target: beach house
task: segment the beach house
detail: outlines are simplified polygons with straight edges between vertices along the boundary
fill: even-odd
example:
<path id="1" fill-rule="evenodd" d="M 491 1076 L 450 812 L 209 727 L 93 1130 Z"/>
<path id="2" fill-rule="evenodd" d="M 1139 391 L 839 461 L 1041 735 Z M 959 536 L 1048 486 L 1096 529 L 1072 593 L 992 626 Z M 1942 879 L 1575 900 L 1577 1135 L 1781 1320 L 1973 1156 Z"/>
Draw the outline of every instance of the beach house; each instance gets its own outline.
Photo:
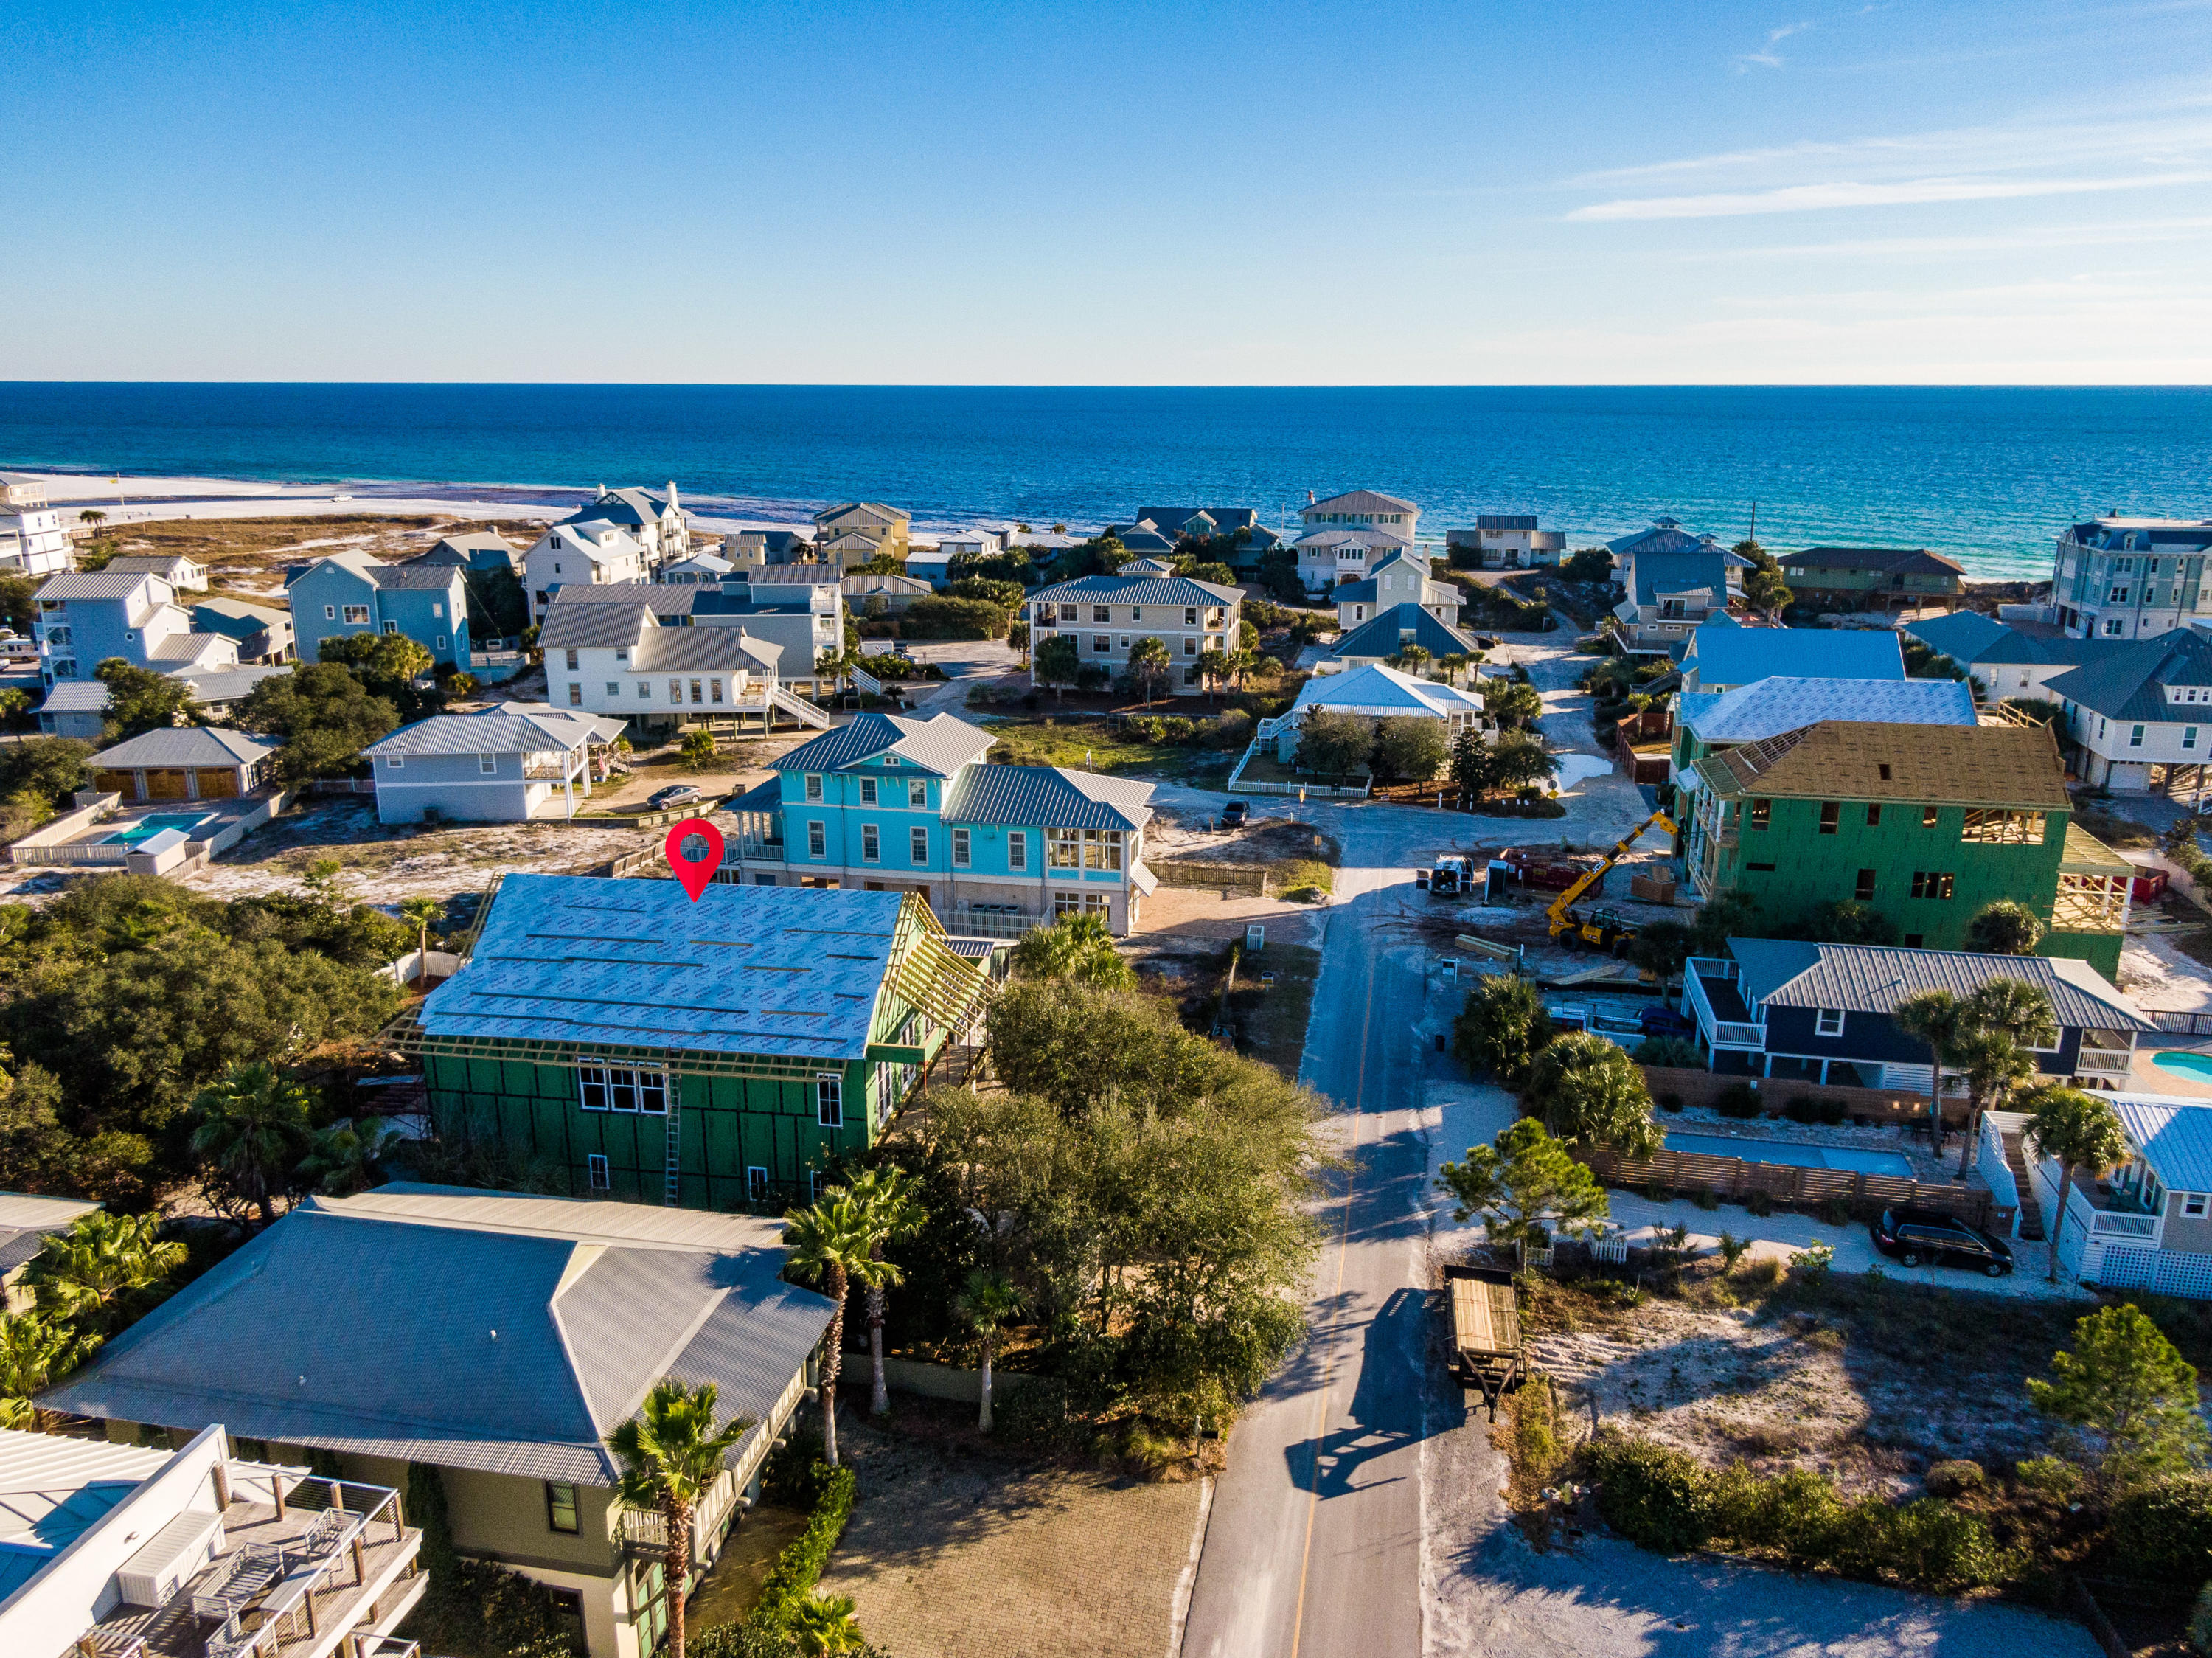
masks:
<path id="1" fill-rule="evenodd" d="M 1668 650 L 1680 667 L 1683 692 L 1723 692 L 1778 675 L 1894 681 L 1907 677 L 1898 635 L 1885 630 L 1788 629 L 1742 624 L 1732 616 L 1715 614 L 1683 634 Z"/>
<path id="2" fill-rule="evenodd" d="M 687 557 L 692 549 L 689 516 L 682 509 L 676 484 L 672 479 L 659 491 L 640 488 L 599 489 L 593 500 L 559 523 L 575 527 L 585 540 L 598 541 L 602 526 L 613 527 L 638 546 L 646 570 Z"/>
<path id="3" fill-rule="evenodd" d="M 1978 721 L 1973 697 L 1967 685 L 1951 680 L 1859 680 L 1774 676 L 1721 692 L 1683 692 L 1674 699 L 1673 741 L 1668 777 L 1686 796 L 1699 787 L 1698 761 L 1729 748 L 1758 742 L 1826 720 L 1969 727 Z"/>
<path id="4" fill-rule="evenodd" d="M 858 502 L 840 504 L 813 515 L 817 560 L 836 565 L 841 572 L 883 557 L 903 559 L 908 552 L 911 514 L 880 503 Z"/>
<path id="5" fill-rule="evenodd" d="M 346 1198 L 311 1197 L 118 1336 L 41 1404 L 106 1423 L 110 1437 L 199 1439 L 213 1423 L 280 1471 L 281 1501 L 272 1505 L 265 1470 L 232 1470 L 216 1546 L 236 1548 L 276 1529 L 291 1551 L 275 1570 L 234 1579 L 240 1624 L 295 1612 L 305 1563 L 328 1560 L 310 1584 L 343 1588 L 258 1643 L 258 1658 L 407 1658 L 397 1649 L 355 1644 L 349 1606 L 379 1609 L 368 1628 L 387 1628 L 422 1587 L 411 1567 L 424 1489 L 432 1487 L 453 1550 L 518 1573 L 548 1591 L 564 1634 L 586 1658 L 650 1658 L 665 1635 L 669 1595 L 661 1513 L 627 1509 L 616 1494 L 621 1469 L 605 1441 L 663 1377 L 715 1387 L 718 1416 L 754 1423 L 726 1456 L 693 1515 L 693 1560 L 702 1574 L 730 1543 L 758 1491 L 759 1468 L 805 1394 L 833 1308 L 827 1298 L 784 1282 L 781 1222 L 647 1204 L 400 1184 Z M 568 1065 L 566 1106 L 581 1122 L 589 1090 L 594 1067 Z M 214 1615 L 190 1599 L 180 1608 L 189 1642 L 210 1631 Z M 175 1536 L 167 1526 L 141 1531 L 134 1546 L 159 1559 Z M 149 1646 L 143 1658 L 202 1658 L 198 1644 Z M 530 1063 L 477 1058 L 462 1066 L 529 1075 Z M 3 1644 L 7 1651 L 63 1656 L 65 1646 Z M 596 882 L 599 888 L 669 887 L 673 882 Z M 131 1653 L 126 1639 L 97 1651 Z"/>
<path id="6" fill-rule="evenodd" d="M 744 626 L 688 626 L 688 612 L 669 619 L 656 610 L 650 584 L 627 584 L 616 588 L 561 591 L 547 612 L 540 633 L 549 700 L 554 706 L 634 722 L 641 732 L 706 721 L 734 720 L 744 712 L 763 716 L 777 704 L 782 647 L 752 637 Z M 691 588 L 665 589 L 686 595 Z"/>
<path id="7" fill-rule="evenodd" d="M 2052 619 L 2071 637 L 2130 640 L 2163 633 L 2212 613 L 2212 594 L 2205 579 L 2207 557 L 2212 555 L 2212 521 L 2130 517 L 2114 515 L 2070 526 L 2057 539 L 2052 579 Z"/>
<path id="8" fill-rule="evenodd" d="M 626 584 L 647 581 L 652 567 L 646 547 L 630 532 L 606 519 L 565 521 L 550 527 L 525 553 L 525 585 L 529 593 L 532 613 L 540 619 L 563 586 Z"/>
<path id="9" fill-rule="evenodd" d="M 52 576 L 40 586 L 34 601 L 33 632 L 39 644 L 40 679 L 46 687 L 93 679 L 100 663 L 113 657 L 162 673 L 232 668 L 240 662 L 236 641 L 223 634 L 197 627 L 191 611 L 176 601 L 176 590 L 160 576 L 146 572 L 71 572 Z"/>
<path id="10" fill-rule="evenodd" d="M 1451 686 L 1417 677 L 1376 662 L 1336 674 L 1316 675 L 1302 687 L 1291 708 L 1277 719 L 1263 722 L 1258 740 L 1271 748 L 1277 761 L 1286 765 L 1296 763 L 1305 719 L 1317 710 L 1346 713 L 1374 722 L 1399 716 L 1437 721 L 1450 739 L 1463 730 L 1485 728 L 1484 708 L 1480 695 Z"/>
<path id="11" fill-rule="evenodd" d="M 1412 502 L 1370 490 L 1358 489 L 1318 501 L 1310 496 L 1301 513 L 1302 532 L 1295 543 L 1299 576 L 1309 593 L 1325 594 L 1342 582 L 1363 580 L 1389 553 L 1412 548 L 1421 509 Z"/>
<path id="12" fill-rule="evenodd" d="M 2075 825 L 2056 739 L 2046 727 L 1931 725 L 1829 719 L 1711 754 L 1696 763 L 1695 807 L 1684 830 L 1682 856 L 1688 877 L 1703 899 L 1738 890 L 1757 901 L 1763 927 L 1798 926 L 1826 905 L 1847 900 L 1868 906 L 1898 930 L 1908 948 L 1957 949 L 1966 944 L 1967 926 L 1988 905 L 2006 899 L 2028 906 L 2049 929 L 2039 952 L 2086 960 L 2108 978 L 2116 978 L 2135 868 Z"/>
<path id="13" fill-rule="evenodd" d="M 2046 625 L 2012 626 L 1977 611 L 1962 610 L 1910 623 L 1901 631 L 1949 659 L 1967 674 L 1983 695 L 1991 700 L 2052 700 L 2046 687 L 2051 680 L 2128 648 L 2129 641 L 2069 637 Z"/>
<path id="14" fill-rule="evenodd" d="M 1428 557 L 1407 548 L 1382 554 L 1363 579 L 1340 583 L 1328 596 L 1337 607 L 1340 629 L 1355 629 L 1386 610 L 1411 603 L 1448 626 L 1458 624 L 1464 600 L 1463 590 L 1455 584 L 1433 579 Z"/>
<path id="15" fill-rule="evenodd" d="M 1055 637 L 1075 639 L 1082 663 L 1117 677 L 1126 673 L 1132 653 L 1142 640 L 1153 637 L 1164 644 L 1172 666 L 1166 689 L 1175 694 L 1195 696 L 1204 692 L 1198 659 L 1206 651 L 1232 651 L 1239 637 L 1243 594 L 1238 589 L 1173 575 L 1158 561 L 1138 560 L 1112 576 L 1093 576 L 1048 585 L 1032 592 L 1025 601 L 1032 642 L 1030 684 L 1039 685 L 1035 652 Z"/>
<path id="16" fill-rule="evenodd" d="M 1141 860 L 1153 786 L 1065 768 L 987 764 L 992 735 L 948 714 L 921 721 L 872 711 L 780 757 L 775 777 L 729 804 L 740 826 L 725 852 L 728 878 L 750 885 L 816 887 L 915 893 L 952 932 L 962 936 L 1011 936 L 1066 914 L 1096 914 L 1117 936 L 1137 930 L 1143 899 L 1157 884 Z"/>
<path id="17" fill-rule="evenodd" d="M 0 569 L 39 579 L 73 570 L 76 563 L 73 546 L 62 525 L 59 510 L 50 504 L 45 479 L 21 473 L 0 472 Z"/>
<path id="18" fill-rule="evenodd" d="M 1541 529 L 1536 515 L 1478 515 L 1473 528 L 1452 528 L 1446 532 L 1446 549 L 1454 564 L 1463 568 L 1512 569 L 1555 566 L 1565 554 L 1565 533 Z"/>
<path id="19" fill-rule="evenodd" d="M 1955 610 L 1961 601 L 1965 568 L 1952 559 L 1924 550 L 1817 546 L 1780 556 L 1778 560 L 1795 601 L 1809 610 L 1845 613 L 1929 609 Z"/>
<path id="20" fill-rule="evenodd" d="M 183 554 L 125 554 L 111 558 L 101 568 L 105 574 L 156 574 L 179 592 L 206 590 L 210 583 L 205 566 Z"/>
<path id="21" fill-rule="evenodd" d="M 594 762 L 623 733 L 624 722 L 542 704 L 500 703 L 465 713 L 442 714 L 403 727 L 361 752 L 371 767 L 380 823 L 392 824 L 434 821 L 524 821 L 538 818 L 572 818 L 579 798 L 588 799 L 593 781 Z"/>
<path id="22" fill-rule="evenodd" d="M 1620 569 L 1626 594 L 1612 613 L 1612 631 L 1627 652 L 1648 655 L 1674 652 L 1709 620 L 1725 617 L 1729 604 L 1741 598 L 1742 571 L 1749 564 L 1716 546 L 1681 552 L 1642 552 Z"/>
<path id="23" fill-rule="evenodd" d="M 2076 752 L 2075 766 L 2083 782 L 2118 793 L 2186 795 L 2201 805 L 2205 792 L 2207 756 L 2212 753 L 2212 641 L 2193 626 L 2120 643 L 2102 658 L 2049 678 L 2043 694 L 2061 703 L 2065 735 Z"/>
<path id="24" fill-rule="evenodd" d="M 366 634 L 401 635 L 422 646 L 435 663 L 465 670 L 471 665 L 465 570 L 456 565 L 380 563 L 356 550 L 319 558 L 288 576 L 287 586 L 297 652 L 301 661 L 318 661 L 324 641 Z"/>

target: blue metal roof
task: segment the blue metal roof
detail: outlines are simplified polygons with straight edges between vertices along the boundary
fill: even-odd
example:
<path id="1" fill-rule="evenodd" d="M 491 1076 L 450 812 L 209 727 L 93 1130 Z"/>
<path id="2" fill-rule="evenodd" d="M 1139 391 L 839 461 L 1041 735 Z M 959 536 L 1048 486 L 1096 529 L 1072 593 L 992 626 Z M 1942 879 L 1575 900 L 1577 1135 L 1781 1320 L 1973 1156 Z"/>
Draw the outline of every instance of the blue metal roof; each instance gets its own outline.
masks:
<path id="1" fill-rule="evenodd" d="M 954 785 L 940 814 L 946 823 L 1133 831 L 1141 827 L 1153 814 L 1148 802 L 1155 785 L 1059 768 L 1036 765 L 985 765 L 969 767 Z"/>
<path id="2" fill-rule="evenodd" d="M 1777 676 L 1814 675 L 1829 679 L 1902 680 L 1906 677 L 1899 639 L 1893 631 L 1872 631 L 1758 628 L 1707 625 L 1692 631 L 1682 661 L 1686 669 L 1694 668 L 1707 685 L 1742 686 Z"/>
<path id="3" fill-rule="evenodd" d="M 924 722 L 869 710 L 784 754 L 775 763 L 780 771 L 827 773 L 889 753 L 897 755 L 920 771 L 948 777 L 987 753 L 994 742 L 988 732 L 942 712 Z"/>
<path id="4" fill-rule="evenodd" d="M 1437 658 L 1449 654 L 1472 654 L 1479 649 L 1472 637 L 1443 622 L 1419 605 L 1408 601 L 1382 610 L 1367 622 L 1343 635 L 1328 654 L 1335 658 L 1369 657 L 1380 658 L 1396 654 L 1405 644 L 1401 635 L 1410 629 L 1415 643 Z"/>
<path id="5" fill-rule="evenodd" d="M 460 971 L 427 998 L 419 1020 L 429 1034 L 563 1041 L 714 1053 L 853 1058 L 863 1056 L 879 990 L 888 970 L 903 893 L 710 885 L 694 903 L 674 880 L 611 880 L 583 876 L 514 874 L 503 881 L 476 948 Z"/>
<path id="6" fill-rule="evenodd" d="M 2126 1132 L 2160 1182 L 2172 1192 L 2212 1192 L 2212 1103 L 2163 1102 L 2120 1097 L 2112 1101 Z"/>

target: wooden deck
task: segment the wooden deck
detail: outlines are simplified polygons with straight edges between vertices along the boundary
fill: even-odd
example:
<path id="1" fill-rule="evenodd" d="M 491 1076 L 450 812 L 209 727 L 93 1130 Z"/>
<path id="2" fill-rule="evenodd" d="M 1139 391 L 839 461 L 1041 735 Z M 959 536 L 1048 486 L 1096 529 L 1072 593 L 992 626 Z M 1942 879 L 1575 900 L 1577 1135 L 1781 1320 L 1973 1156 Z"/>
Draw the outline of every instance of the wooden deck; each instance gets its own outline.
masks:
<path id="1" fill-rule="evenodd" d="M 1491 1354 L 1517 1354 L 1522 1344 L 1514 1287 L 1472 1278 L 1455 1277 L 1449 1280 L 1455 1345 L 1461 1351 Z"/>

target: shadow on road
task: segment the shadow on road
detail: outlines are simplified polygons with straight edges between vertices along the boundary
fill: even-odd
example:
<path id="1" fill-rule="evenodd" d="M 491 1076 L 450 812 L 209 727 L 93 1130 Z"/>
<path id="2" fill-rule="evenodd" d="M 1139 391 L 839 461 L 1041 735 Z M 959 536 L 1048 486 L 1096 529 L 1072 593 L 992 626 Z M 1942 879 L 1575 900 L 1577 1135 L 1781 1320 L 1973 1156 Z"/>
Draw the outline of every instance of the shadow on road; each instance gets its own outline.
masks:
<path id="1" fill-rule="evenodd" d="M 1358 1379 L 1347 1409 L 1350 1423 L 1285 1447 L 1285 1462 L 1293 1487 L 1328 1498 L 1360 1489 L 1360 1470 L 1376 1459 L 1419 1443 L 1423 1437 L 1458 1425 L 1450 1412 L 1423 1412 L 1420 1399 L 1431 1298 L 1421 1290 L 1397 1289 L 1364 1326 L 1346 1326 L 1338 1335 L 1358 1335 Z M 1410 1467 L 1370 1484 L 1389 1484 L 1413 1474 Z"/>

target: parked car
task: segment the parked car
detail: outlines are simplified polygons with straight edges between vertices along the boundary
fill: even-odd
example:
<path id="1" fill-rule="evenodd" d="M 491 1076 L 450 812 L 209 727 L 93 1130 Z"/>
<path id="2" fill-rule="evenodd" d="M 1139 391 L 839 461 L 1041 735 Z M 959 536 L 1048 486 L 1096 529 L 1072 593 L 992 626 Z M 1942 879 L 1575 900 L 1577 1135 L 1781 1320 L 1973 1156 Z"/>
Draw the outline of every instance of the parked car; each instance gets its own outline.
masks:
<path id="1" fill-rule="evenodd" d="M 1697 1027 L 1693 1019 L 1670 1009 L 1655 1006 L 1643 1009 L 1638 1015 L 1642 1032 L 1648 1036 L 1691 1037 L 1696 1033 Z"/>
<path id="2" fill-rule="evenodd" d="M 656 810 L 691 803 L 703 798 L 702 791 L 696 786 L 685 784 L 672 784 L 655 792 L 648 799 L 647 806 Z"/>
<path id="3" fill-rule="evenodd" d="M 2014 1270 L 2012 1253 L 2007 1243 L 1950 1215 L 1936 1210 L 1903 1208 L 1884 1210 L 1869 1228 L 1875 1248 L 1908 1267 L 1945 1261 L 1976 1268 L 1992 1278 L 2006 1276 Z"/>
<path id="4" fill-rule="evenodd" d="M 1250 809 L 1249 802 L 1231 801 L 1224 809 L 1220 820 L 1222 828 L 1243 827 L 1249 820 Z"/>

